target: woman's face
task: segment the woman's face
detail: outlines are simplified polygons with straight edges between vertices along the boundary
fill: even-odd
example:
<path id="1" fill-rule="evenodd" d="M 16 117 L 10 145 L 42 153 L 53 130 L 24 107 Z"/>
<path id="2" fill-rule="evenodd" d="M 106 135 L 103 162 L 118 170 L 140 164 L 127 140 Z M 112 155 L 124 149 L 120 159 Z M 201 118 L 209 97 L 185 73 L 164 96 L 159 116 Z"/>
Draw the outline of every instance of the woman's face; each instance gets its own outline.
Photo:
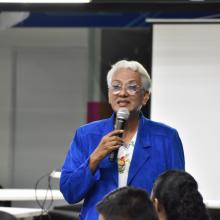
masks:
<path id="1" fill-rule="evenodd" d="M 114 112 L 117 112 L 119 108 L 123 107 L 128 109 L 130 113 L 139 113 L 142 106 L 146 104 L 149 98 L 149 93 L 145 91 L 141 88 L 141 79 L 140 74 L 137 73 L 129 69 L 121 69 L 119 70 L 113 74 L 112 80 L 108 95 L 109 95 L 109 102 Z"/>

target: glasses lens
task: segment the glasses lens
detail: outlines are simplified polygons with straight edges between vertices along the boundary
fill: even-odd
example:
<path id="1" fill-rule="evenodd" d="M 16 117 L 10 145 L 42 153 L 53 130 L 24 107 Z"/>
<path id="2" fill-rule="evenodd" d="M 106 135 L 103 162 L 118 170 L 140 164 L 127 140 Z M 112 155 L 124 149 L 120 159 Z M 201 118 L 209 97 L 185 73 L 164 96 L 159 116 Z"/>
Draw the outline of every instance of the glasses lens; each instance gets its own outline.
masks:
<path id="1" fill-rule="evenodd" d="M 128 84 L 127 87 L 127 92 L 132 95 L 136 93 L 138 89 L 138 85 L 134 84 Z"/>
<path id="2" fill-rule="evenodd" d="M 121 85 L 119 84 L 114 84 L 110 87 L 112 88 L 112 92 L 115 94 L 116 94 L 120 93 L 121 89 Z"/>

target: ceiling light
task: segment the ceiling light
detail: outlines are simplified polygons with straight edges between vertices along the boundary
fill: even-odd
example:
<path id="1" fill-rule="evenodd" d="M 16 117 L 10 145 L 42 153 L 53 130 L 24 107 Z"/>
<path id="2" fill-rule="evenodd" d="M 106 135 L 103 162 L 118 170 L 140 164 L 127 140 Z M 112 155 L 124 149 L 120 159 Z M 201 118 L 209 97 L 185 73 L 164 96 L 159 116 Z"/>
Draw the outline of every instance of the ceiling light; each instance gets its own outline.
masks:
<path id="1" fill-rule="evenodd" d="M 90 0 L 0 0 L 0 3 L 63 3 L 61 4 L 66 3 L 88 3 L 92 1 Z"/>

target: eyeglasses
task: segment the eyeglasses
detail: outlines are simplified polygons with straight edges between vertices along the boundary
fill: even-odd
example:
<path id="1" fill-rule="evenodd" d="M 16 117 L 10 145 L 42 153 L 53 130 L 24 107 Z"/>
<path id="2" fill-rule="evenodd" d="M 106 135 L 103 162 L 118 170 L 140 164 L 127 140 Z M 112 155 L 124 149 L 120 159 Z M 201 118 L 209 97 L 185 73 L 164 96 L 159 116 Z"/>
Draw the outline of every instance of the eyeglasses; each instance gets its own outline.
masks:
<path id="1" fill-rule="evenodd" d="M 129 83 L 125 85 L 126 92 L 130 95 L 135 95 L 136 93 L 137 92 L 141 90 L 142 89 L 143 89 L 142 87 L 133 82 L 131 83 Z M 123 87 L 122 86 L 120 83 L 113 83 L 110 87 L 111 90 L 114 95 L 118 95 L 122 90 Z"/>

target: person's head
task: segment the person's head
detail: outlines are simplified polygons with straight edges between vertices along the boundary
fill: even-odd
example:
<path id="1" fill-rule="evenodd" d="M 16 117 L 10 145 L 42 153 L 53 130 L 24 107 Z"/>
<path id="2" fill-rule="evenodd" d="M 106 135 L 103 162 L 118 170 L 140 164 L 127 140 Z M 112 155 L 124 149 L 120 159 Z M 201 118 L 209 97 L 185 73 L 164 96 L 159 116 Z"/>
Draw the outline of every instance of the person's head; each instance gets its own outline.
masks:
<path id="1" fill-rule="evenodd" d="M 151 197 L 157 211 L 160 219 L 173 220 L 208 220 L 209 216 L 203 200 L 202 196 L 198 190 L 198 185 L 195 179 L 188 173 L 184 171 L 170 170 L 160 175 L 155 182 L 152 190 Z"/>
<path id="2" fill-rule="evenodd" d="M 111 104 L 113 111 L 117 112 L 120 107 L 124 107 L 128 109 L 132 113 L 139 113 L 142 106 L 146 104 L 149 98 L 151 86 L 151 80 L 149 75 L 146 69 L 137 61 L 133 61 L 121 60 L 114 64 L 107 74 L 107 82 L 109 90 L 109 103 Z"/>
<path id="3" fill-rule="evenodd" d="M 99 213 L 99 220 L 158 220 L 158 218 L 155 210 L 147 192 L 141 189 L 128 187 L 124 187 L 116 190 L 110 193 L 106 196 L 105 196 L 103 200 L 99 202 L 96 206 Z"/>

